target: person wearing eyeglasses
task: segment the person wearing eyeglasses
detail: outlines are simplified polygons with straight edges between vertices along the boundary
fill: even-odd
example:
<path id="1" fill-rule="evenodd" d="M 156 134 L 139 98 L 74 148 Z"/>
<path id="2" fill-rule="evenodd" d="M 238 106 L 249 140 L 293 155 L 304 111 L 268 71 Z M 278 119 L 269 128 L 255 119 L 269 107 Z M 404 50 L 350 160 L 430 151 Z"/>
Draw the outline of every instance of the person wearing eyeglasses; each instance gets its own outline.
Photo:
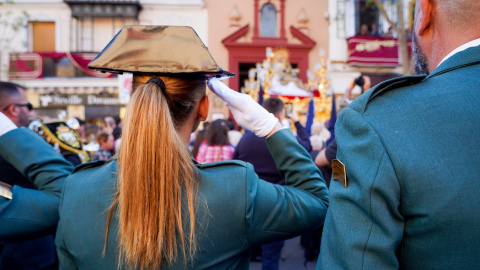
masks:
<path id="1" fill-rule="evenodd" d="M 55 269 L 57 262 L 54 241 L 54 234 L 59 217 L 58 211 L 59 201 L 64 179 L 69 175 L 73 168 L 60 154 L 39 136 L 27 128 L 33 108 L 27 97 L 26 92 L 20 85 L 8 82 L 0 82 L 0 269 Z"/>

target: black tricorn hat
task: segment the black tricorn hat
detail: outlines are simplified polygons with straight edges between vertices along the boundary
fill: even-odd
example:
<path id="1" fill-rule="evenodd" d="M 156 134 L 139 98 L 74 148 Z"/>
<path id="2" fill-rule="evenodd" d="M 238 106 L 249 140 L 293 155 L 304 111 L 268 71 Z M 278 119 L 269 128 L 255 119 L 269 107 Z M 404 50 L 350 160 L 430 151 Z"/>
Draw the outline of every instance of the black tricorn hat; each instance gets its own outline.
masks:
<path id="1" fill-rule="evenodd" d="M 220 68 L 210 54 L 208 50 L 196 33 L 193 28 L 186 26 L 155 26 L 129 25 L 122 28 L 109 43 L 88 65 L 89 68 L 98 71 L 116 73 L 140 73 L 162 75 L 166 76 L 173 75 L 202 75 L 208 77 L 231 77 L 236 75 Z"/>

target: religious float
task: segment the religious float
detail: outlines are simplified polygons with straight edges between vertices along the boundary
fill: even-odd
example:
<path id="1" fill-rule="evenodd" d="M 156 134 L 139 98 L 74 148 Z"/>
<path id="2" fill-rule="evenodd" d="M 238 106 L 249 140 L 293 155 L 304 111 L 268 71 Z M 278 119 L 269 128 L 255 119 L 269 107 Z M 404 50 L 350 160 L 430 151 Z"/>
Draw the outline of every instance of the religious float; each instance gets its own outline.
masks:
<path id="1" fill-rule="evenodd" d="M 283 48 L 279 48 L 273 49 L 269 47 L 266 50 L 266 59 L 261 63 L 257 63 L 255 68 L 249 70 L 248 78 L 244 82 L 244 86 L 241 91 L 248 94 L 260 103 L 265 99 L 272 96 L 280 98 L 288 108 L 290 103 L 294 110 L 298 113 L 301 123 L 306 125 L 307 117 L 316 122 L 324 122 L 330 118 L 332 107 L 332 98 L 330 86 L 330 80 L 328 77 L 326 61 L 324 56 L 324 52 L 320 52 L 321 60 L 315 66 L 314 71 L 307 71 L 308 82 L 304 83 L 298 78 L 299 70 L 293 67 L 289 61 L 289 53 L 287 49 Z"/>

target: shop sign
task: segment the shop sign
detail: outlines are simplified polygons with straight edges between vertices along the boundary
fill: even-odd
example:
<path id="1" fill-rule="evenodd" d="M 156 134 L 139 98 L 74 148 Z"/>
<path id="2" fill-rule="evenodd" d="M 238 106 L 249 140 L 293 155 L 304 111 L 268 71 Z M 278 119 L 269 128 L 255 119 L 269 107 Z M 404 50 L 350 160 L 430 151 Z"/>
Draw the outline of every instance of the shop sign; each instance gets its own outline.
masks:
<path id="1" fill-rule="evenodd" d="M 60 106 L 77 105 L 93 106 L 98 105 L 119 105 L 120 101 L 118 95 L 86 95 L 88 94 L 80 95 L 75 94 L 69 95 L 60 95 L 57 94 L 53 95 L 39 95 L 39 103 L 40 107 Z"/>

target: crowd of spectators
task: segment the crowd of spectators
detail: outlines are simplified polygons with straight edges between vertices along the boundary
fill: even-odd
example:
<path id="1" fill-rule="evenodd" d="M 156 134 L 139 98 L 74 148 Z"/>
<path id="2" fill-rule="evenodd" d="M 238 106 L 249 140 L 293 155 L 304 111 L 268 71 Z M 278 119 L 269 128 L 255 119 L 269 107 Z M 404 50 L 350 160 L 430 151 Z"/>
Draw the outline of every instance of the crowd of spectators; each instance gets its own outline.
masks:
<path id="1" fill-rule="evenodd" d="M 260 178 L 273 183 L 283 185 L 284 179 L 276 167 L 264 138 L 258 137 L 249 130 L 241 130 L 235 127 L 234 121 L 230 118 L 226 120 L 220 118 L 210 123 L 204 121 L 203 128 L 191 134 L 190 149 L 193 157 L 200 163 L 206 163 L 232 159 L 251 162 Z M 335 151 L 331 150 L 325 151 L 328 147 L 327 142 L 331 135 L 327 127 L 328 123 L 314 122 L 311 126 L 311 133 L 307 132 L 305 126 L 300 123 L 299 115 L 295 109 L 288 114 L 281 99 L 272 96 L 263 102 L 263 107 L 279 119 L 285 128 L 292 128 L 299 142 L 310 154 L 313 161 L 318 155 L 323 156 L 327 155 L 330 159 L 335 156 Z M 255 248 L 252 252 L 251 261 L 262 261 L 262 269 L 278 269 L 285 241 L 278 241 Z M 320 229 L 303 235 L 301 241 L 304 251 L 305 261 L 315 261 L 319 254 L 322 230 Z M 331 163 L 322 161 L 317 164 L 323 173 L 331 177 Z"/>
<path id="2" fill-rule="evenodd" d="M 392 38 L 397 38 L 397 34 L 394 29 L 390 26 L 387 31 L 382 31 L 382 29 L 375 23 L 374 23 L 370 25 L 370 26 L 366 24 L 361 24 L 359 32 L 357 32 L 356 36 L 368 36 L 373 37 Z M 411 33 L 412 29 L 408 28 L 407 30 L 406 28 L 406 36 L 409 41 L 412 37 Z"/>

